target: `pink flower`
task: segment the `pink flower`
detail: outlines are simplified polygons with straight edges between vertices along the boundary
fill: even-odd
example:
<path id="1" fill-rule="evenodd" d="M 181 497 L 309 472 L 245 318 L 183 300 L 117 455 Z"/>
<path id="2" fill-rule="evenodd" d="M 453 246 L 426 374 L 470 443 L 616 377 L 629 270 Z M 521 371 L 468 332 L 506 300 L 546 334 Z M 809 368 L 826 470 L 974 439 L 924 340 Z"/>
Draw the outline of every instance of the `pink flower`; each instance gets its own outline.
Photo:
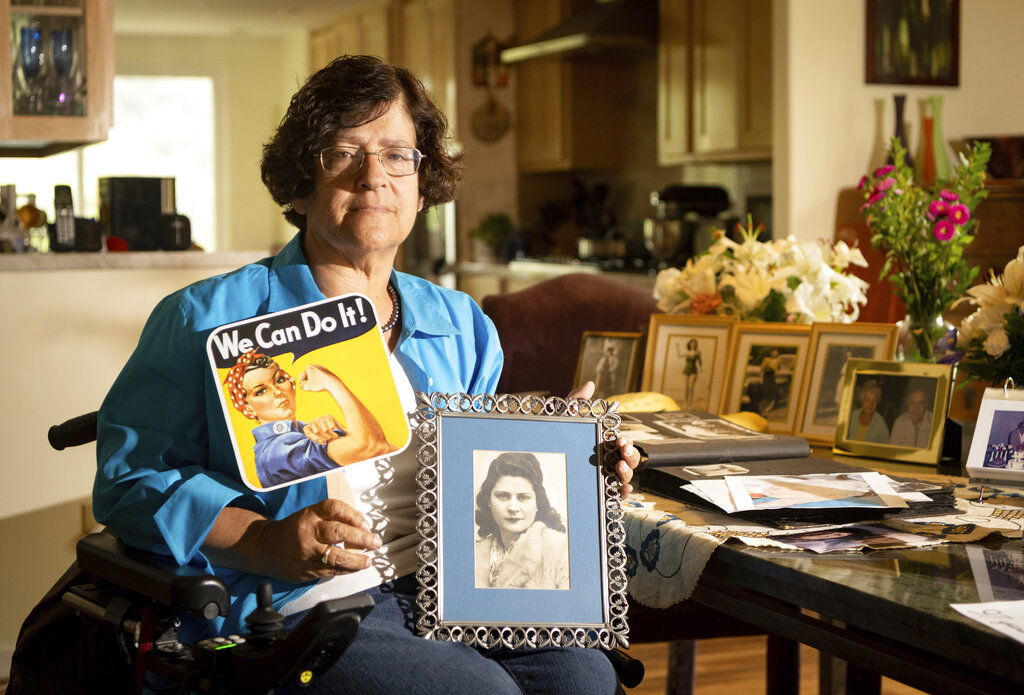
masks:
<path id="1" fill-rule="evenodd" d="M 877 184 L 875 188 L 876 191 L 886 191 L 890 189 L 896 182 L 896 178 L 889 177 L 884 179 Z"/>
<path id="2" fill-rule="evenodd" d="M 949 218 L 955 225 L 962 226 L 968 222 L 971 216 L 969 208 L 963 204 L 958 204 L 950 207 L 949 212 Z"/>
<path id="3" fill-rule="evenodd" d="M 862 176 L 858 184 L 857 188 L 859 189 L 863 189 L 869 181 L 868 177 L 866 175 Z"/>
<path id="4" fill-rule="evenodd" d="M 943 219 L 938 222 L 935 227 L 933 232 L 936 239 L 943 241 L 948 241 L 955 236 L 957 229 L 955 225 L 948 219 Z"/>
<path id="5" fill-rule="evenodd" d="M 862 210 L 874 204 L 883 199 L 886 195 L 884 191 L 880 191 L 876 188 L 869 197 L 866 201 L 861 207 Z"/>
<path id="6" fill-rule="evenodd" d="M 886 175 L 895 170 L 895 166 L 891 165 L 886 165 L 876 169 L 873 175 L 876 178 L 880 178 Z"/>
<path id="7" fill-rule="evenodd" d="M 945 217 L 949 212 L 949 204 L 943 200 L 935 200 L 930 203 L 928 213 L 931 219 L 935 219 Z"/>
<path id="8" fill-rule="evenodd" d="M 940 190 L 940 198 L 946 201 L 950 202 L 954 202 L 960 199 L 959 198 L 958 194 L 954 192 L 947 189 Z"/>

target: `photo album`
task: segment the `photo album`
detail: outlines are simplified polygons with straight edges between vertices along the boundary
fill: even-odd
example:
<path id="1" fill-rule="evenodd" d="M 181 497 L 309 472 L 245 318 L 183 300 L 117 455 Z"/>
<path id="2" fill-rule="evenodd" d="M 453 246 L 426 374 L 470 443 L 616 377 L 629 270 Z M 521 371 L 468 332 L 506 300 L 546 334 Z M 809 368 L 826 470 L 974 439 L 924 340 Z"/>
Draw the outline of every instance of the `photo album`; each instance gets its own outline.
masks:
<path id="1" fill-rule="evenodd" d="M 372 303 L 364 295 L 350 294 L 221 326 L 213 331 L 207 341 L 208 357 L 238 464 L 240 479 L 253 490 L 265 491 L 320 476 L 346 466 L 395 454 L 408 446 L 412 434 L 399 394 L 389 357 Z"/>

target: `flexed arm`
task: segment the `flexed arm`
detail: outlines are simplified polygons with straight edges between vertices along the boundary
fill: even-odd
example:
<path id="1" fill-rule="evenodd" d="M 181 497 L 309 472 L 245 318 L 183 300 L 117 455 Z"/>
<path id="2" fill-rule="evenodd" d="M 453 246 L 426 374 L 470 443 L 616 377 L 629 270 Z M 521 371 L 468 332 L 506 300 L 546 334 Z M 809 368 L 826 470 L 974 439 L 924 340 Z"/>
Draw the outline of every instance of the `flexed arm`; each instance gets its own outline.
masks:
<path id="1" fill-rule="evenodd" d="M 340 379 L 331 371 L 320 365 L 310 365 L 303 372 L 299 379 L 300 386 L 307 391 L 326 391 L 333 397 L 342 411 L 347 421 L 346 436 L 338 437 L 327 442 L 327 452 L 331 459 L 340 466 L 382 455 L 394 450 L 393 446 L 388 442 L 377 419 Z"/>

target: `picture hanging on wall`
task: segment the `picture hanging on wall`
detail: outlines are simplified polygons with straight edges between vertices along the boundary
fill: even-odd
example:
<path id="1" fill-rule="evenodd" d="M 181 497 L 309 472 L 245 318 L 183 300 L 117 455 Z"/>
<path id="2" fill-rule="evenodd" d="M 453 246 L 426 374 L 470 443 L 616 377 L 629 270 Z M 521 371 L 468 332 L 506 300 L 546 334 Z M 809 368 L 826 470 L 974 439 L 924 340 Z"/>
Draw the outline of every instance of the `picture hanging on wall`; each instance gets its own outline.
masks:
<path id="1" fill-rule="evenodd" d="M 928 3 L 914 0 L 866 0 L 866 45 L 865 81 L 870 84 L 890 84 L 959 86 L 959 32 L 960 0 L 932 0 Z"/>

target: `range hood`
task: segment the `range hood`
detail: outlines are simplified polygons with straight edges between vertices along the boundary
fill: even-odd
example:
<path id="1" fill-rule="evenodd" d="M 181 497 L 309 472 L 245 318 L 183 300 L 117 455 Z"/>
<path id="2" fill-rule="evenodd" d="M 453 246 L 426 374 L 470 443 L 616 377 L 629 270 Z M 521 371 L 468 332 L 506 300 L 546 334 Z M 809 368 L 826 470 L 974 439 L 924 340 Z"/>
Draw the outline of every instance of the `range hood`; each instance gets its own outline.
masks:
<path id="1" fill-rule="evenodd" d="M 548 56 L 559 56 L 572 57 L 613 53 L 619 54 L 653 47 L 657 43 L 658 6 L 656 0 L 607 0 L 598 2 L 522 45 L 503 50 L 500 55 L 502 63 L 511 63 Z"/>

